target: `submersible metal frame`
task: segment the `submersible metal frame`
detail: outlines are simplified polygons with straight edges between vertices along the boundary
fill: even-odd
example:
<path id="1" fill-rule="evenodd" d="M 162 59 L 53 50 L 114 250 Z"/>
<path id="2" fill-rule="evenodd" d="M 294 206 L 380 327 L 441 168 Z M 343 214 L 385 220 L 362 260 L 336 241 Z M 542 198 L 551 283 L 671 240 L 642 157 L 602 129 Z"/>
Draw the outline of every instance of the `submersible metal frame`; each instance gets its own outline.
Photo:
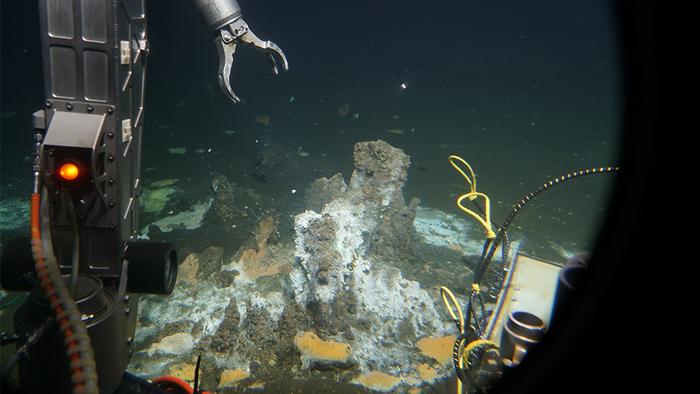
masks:
<path id="1" fill-rule="evenodd" d="M 9 242 L 2 254 L 2 288 L 13 291 L 31 291 L 28 300 L 17 309 L 14 318 L 15 332 L 22 333 L 6 340 L 16 342 L 18 351 L 2 369 L 3 387 L 15 365 L 19 363 L 19 384 L 25 392 L 123 393 L 138 392 L 149 385 L 124 373 L 132 353 L 139 294 L 171 294 L 177 276 L 177 258 L 174 246 L 168 243 L 137 240 L 139 203 L 142 183 L 141 166 L 147 61 L 150 48 L 147 32 L 145 0 L 38 0 L 45 93 L 44 108 L 33 114 L 34 159 L 31 204 L 31 237 Z M 219 54 L 218 76 L 222 92 L 234 102 L 240 101 L 230 87 L 231 68 L 237 43 L 244 43 L 268 55 L 275 74 L 289 67 L 282 49 L 270 41 L 260 40 L 243 19 L 237 0 L 193 0 L 211 33 Z"/>

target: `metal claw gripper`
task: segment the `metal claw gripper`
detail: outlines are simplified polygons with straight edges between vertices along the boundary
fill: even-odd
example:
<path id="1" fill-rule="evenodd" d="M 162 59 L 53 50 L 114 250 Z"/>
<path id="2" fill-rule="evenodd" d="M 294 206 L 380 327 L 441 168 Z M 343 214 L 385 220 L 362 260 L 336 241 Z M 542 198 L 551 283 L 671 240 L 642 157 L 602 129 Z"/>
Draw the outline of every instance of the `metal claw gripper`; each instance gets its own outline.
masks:
<path id="1" fill-rule="evenodd" d="M 214 39 L 219 56 L 219 63 L 218 78 L 221 89 L 234 103 L 240 102 L 240 98 L 233 92 L 230 82 L 231 71 L 237 44 L 240 42 L 251 46 L 261 52 L 267 54 L 272 66 L 272 71 L 276 76 L 279 72 L 279 63 L 284 71 L 288 71 L 288 62 L 284 53 L 276 44 L 269 40 L 264 41 L 256 36 L 242 18 L 238 19 L 220 29 L 218 34 Z"/>

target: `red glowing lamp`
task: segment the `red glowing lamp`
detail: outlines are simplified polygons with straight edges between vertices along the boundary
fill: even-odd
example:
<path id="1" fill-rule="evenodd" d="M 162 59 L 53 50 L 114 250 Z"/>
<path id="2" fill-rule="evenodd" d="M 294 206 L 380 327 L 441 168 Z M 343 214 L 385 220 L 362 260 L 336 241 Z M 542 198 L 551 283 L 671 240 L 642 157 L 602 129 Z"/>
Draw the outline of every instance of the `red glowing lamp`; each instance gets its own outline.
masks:
<path id="1" fill-rule="evenodd" d="M 59 176 L 64 180 L 69 181 L 73 181 L 78 177 L 80 172 L 78 167 L 75 163 L 67 162 L 60 166 L 59 171 Z"/>

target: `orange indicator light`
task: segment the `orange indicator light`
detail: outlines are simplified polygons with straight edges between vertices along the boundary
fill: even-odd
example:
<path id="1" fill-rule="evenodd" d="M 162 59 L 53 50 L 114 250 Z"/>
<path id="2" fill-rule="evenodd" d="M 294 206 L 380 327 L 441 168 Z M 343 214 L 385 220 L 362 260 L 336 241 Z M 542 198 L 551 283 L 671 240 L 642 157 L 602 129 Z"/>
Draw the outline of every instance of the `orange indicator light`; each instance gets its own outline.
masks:
<path id="1" fill-rule="evenodd" d="M 62 164 L 59 170 L 59 174 L 62 179 L 69 181 L 71 181 L 77 178 L 79 174 L 79 170 L 77 166 L 73 163 L 69 162 Z"/>

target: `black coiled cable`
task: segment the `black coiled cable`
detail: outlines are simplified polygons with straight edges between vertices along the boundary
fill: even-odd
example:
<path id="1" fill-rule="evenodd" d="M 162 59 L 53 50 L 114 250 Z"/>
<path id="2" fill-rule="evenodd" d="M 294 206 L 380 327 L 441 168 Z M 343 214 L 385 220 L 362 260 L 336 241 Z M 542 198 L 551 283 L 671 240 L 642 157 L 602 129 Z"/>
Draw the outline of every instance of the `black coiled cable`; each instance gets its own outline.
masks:
<path id="1" fill-rule="evenodd" d="M 498 230 L 496 238 L 493 241 L 487 240 L 490 245 L 488 253 L 483 254 L 474 278 L 474 282 L 479 284 L 498 246 L 505 236 L 508 228 L 516 216 L 528 202 L 541 193 L 556 185 L 572 179 L 594 174 L 615 173 L 619 171 L 619 167 L 614 167 L 605 167 L 585 169 L 575 171 L 548 181 L 541 185 L 536 191 L 528 193 L 519 200 L 514 206 L 509 215 L 505 219 L 503 224 Z"/>

